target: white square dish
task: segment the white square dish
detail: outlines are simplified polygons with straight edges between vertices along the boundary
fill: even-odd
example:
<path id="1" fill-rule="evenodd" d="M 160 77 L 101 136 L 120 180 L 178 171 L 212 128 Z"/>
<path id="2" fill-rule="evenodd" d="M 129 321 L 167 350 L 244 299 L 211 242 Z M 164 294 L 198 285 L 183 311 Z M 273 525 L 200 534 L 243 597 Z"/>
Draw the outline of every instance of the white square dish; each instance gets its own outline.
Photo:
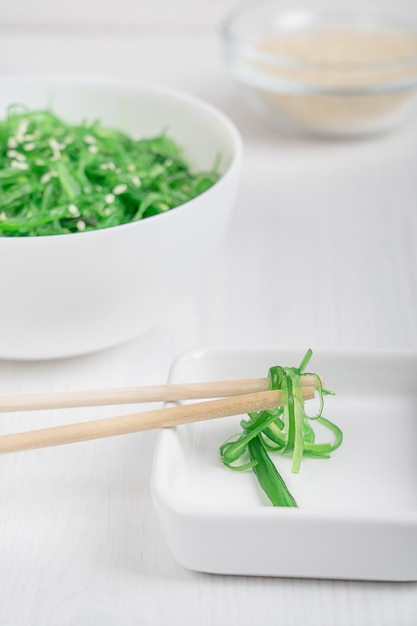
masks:
<path id="1" fill-rule="evenodd" d="M 326 398 L 324 415 L 343 430 L 343 445 L 326 460 L 304 458 L 299 475 L 290 474 L 290 457 L 273 457 L 279 470 L 298 503 L 298 508 L 272 507 L 262 493 L 252 472 L 234 472 L 224 466 L 219 459 L 218 448 L 226 439 L 240 431 L 240 416 L 225 418 L 162 430 L 159 435 L 155 452 L 152 480 L 153 499 L 163 532 L 173 556 L 183 566 L 193 570 L 222 574 L 374 580 L 417 580 L 417 456 L 414 451 L 417 438 L 417 353 L 386 351 L 315 351 L 308 369 L 324 376 L 326 386 L 336 394 Z M 189 352 L 179 356 L 171 367 L 169 383 L 196 382 L 237 378 L 265 377 L 271 365 L 298 366 L 304 354 L 299 350 L 261 349 L 212 349 Z"/>

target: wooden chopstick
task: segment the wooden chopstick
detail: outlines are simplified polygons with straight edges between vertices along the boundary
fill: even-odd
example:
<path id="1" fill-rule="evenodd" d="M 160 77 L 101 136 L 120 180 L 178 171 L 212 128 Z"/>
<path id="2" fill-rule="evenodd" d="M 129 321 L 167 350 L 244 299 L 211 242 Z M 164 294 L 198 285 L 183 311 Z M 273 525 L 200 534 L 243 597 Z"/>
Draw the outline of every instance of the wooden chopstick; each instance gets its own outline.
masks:
<path id="1" fill-rule="evenodd" d="M 198 383 L 177 384 L 109 389 L 98 389 L 9 396 L 0 396 L 0 412 L 11 412 L 63 408 L 68 408 L 151 402 L 173 402 L 183 400 L 218 398 L 265 391 L 268 389 L 268 378 L 260 378 L 258 379 L 245 379 Z M 314 376 L 302 376 L 301 381 L 302 386 L 317 386 Z"/>
<path id="2" fill-rule="evenodd" d="M 177 425 L 270 409 L 279 406 L 281 402 L 281 392 L 277 390 L 269 390 L 184 405 L 96 420 L 59 426 L 0 436 L 0 454 L 61 445 L 154 429 L 172 427 Z M 315 394 L 315 387 L 303 387 L 303 396 L 305 400 L 313 398 Z"/>

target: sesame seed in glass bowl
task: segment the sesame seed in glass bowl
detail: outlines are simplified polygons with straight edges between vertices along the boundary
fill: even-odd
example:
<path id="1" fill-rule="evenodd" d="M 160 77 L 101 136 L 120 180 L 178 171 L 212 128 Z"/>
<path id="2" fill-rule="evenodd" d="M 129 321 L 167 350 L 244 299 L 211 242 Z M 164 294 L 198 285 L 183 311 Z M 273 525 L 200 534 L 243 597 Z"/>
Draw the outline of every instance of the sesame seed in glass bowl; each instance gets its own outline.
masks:
<path id="1" fill-rule="evenodd" d="M 241 87 L 250 105 L 267 120 L 286 133 L 327 137 L 358 137 L 388 131 L 409 117 L 415 111 L 417 80 L 417 5 L 403 0 L 390 7 L 381 0 L 353 0 L 346 5 L 316 0 L 274 0 L 265 2 L 250 2 L 235 10 L 224 22 L 222 32 L 226 62 L 232 76 Z"/>

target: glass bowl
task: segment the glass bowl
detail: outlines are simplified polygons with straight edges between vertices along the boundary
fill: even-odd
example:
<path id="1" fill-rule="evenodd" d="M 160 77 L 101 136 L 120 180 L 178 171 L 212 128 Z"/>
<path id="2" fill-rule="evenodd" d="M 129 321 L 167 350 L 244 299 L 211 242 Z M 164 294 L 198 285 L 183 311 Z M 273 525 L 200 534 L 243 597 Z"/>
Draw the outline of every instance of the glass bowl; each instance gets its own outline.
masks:
<path id="1" fill-rule="evenodd" d="M 378 3 L 367 0 L 352 2 L 347 6 L 324 4 L 311 0 L 306 5 L 294 0 L 250 2 L 237 9 L 227 18 L 222 27 L 226 63 L 233 77 L 241 87 L 253 108 L 282 131 L 307 135 L 334 137 L 356 137 L 386 131 L 396 126 L 411 114 L 415 107 L 417 78 L 417 6 L 410 2 L 395 2 L 395 10 L 384 10 L 382 0 Z"/>

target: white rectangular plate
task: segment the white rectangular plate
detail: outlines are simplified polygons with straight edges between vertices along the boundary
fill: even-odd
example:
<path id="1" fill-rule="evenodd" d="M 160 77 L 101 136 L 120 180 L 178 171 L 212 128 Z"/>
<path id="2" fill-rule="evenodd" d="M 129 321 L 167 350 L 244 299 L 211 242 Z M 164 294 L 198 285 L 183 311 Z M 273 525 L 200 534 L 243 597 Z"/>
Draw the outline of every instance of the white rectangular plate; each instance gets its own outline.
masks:
<path id="1" fill-rule="evenodd" d="M 231 417 L 163 430 L 159 435 L 155 454 L 152 481 L 153 500 L 169 547 L 175 559 L 188 569 L 223 574 L 378 580 L 417 580 L 417 352 L 365 352 L 315 351 L 308 369 L 324 376 L 326 386 L 337 394 L 326 398 L 324 415 L 343 429 L 344 439 L 342 446 L 327 460 L 303 459 L 299 475 L 291 474 L 289 457 L 273 457 L 278 468 L 298 503 L 298 508 L 272 507 L 260 489 L 252 472 L 234 472 L 224 467 L 219 459 L 218 448 L 226 439 L 240 431 L 240 417 Z M 173 383 L 240 378 L 265 377 L 271 365 L 298 366 L 303 356 L 303 352 L 268 348 L 241 350 L 212 349 L 189 352 L 178 357 L 172 366 L 169 381 Z"/>

